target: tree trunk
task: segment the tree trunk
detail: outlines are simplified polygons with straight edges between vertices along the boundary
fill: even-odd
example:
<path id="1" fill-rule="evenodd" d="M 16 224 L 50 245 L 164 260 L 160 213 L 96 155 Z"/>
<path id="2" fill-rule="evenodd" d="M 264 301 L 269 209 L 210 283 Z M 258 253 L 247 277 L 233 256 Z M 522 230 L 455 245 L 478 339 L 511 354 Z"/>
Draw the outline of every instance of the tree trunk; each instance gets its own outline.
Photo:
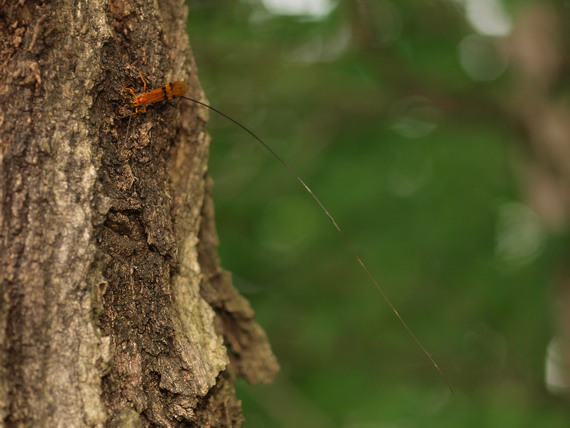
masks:
<path id="1" fill-rule="evenodd" d="M 102 426 L 240 426 L 243 420 L 232 382 L 237 375 L 253 382 L 270 382 L 278 367 L 262 329 L 255 323 L 250 305 L 233 289 L 229 276 L 221 270 L 216 253 L 217 240 L 206 172 L 209 138 L 204 130 L 207 111 L 186 101 L 150 105 L 147 113 L 120 119 L 132 111 L 124 85 L 143 91 L 138 71 L 149 81 L 149 91 L 173 80 L 187 80 L 192 97 L 202 96 L 185 30 L 186 8 L 182 0 L 143 2 L 123 0 L 56 0 L 49 2 L 25 0 L 0 0 L 0 106 L 1 206 L 0 415 L 6 426 L 63 427 Z"/>

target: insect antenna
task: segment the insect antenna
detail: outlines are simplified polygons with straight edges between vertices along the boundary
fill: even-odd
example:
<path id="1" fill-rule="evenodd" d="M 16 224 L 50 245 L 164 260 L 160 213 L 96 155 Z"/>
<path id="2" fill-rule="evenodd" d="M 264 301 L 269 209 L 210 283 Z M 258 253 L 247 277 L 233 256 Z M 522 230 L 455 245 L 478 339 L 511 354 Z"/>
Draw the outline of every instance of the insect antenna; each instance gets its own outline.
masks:
<path id="1" fill-rule="evenodd" d="M 124 141 L 123 145 L 124 143 L 125 145 L 127 141 L 129 136 L 130 128 L 131 123 L 133 115 L 132 114 L 128 116 L 130 117 L 129 118 L 126 133 Z"/>
<path id="2" fill-rule="evenodd" d="M 413 340 L 419 347 L 443 380 L 452 394 L 454 393 L 453 389 L 447 377 L 442 370 L 426 347 L 419 339 L 405 321 L 368 267 L 361 257 L 348 237 L 344 232 L 330 212 L 313 191 L 288 163 L 279 155 L 265 142 L 250 129 L 230 116 L 219 110 L 211 106 L 196 99 L 185 96 L 180 97 L 205 107 L 211 110 L 237 125 L 255 139 L 278 161 L 286 168 L 289 172 L 303 187 L 309 194 L 329 220 L 341 236 L 345 245 L 352 255 L 357 263 L 363 270 L 389 307 L 398 320 Z"/>

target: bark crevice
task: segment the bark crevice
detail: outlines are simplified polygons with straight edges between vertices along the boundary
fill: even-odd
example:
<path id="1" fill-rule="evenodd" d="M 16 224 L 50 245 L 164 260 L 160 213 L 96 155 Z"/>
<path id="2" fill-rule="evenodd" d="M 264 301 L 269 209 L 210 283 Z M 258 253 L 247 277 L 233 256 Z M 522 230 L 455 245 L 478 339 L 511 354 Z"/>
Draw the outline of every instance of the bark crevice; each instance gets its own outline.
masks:
<path id="1" fill-rule="evenodd" d="M 127 136 L 128 119 L 119 119 L 127 108 L 124 85 L 143 90 L 137 72 L 143 73 L 152 88 L 173 80 L 188 80 L 193 97 L 203 97 L 185 30 L 186 5 L 180 0 L 161 1 L 159 5 L 133 1 L 36 1 L 0 2 L 0 49 L 3 72 L 0 76 L 0 177 L 1 224 L 0 357 L 0 417 L 7 426 L 170 426 L 187 425 L 240 426 L 242 420 L 232 381 L 239 374 L 252 381 L 269 381 L 278 367 L 251 309 L 232 287 L 217 261 L 215 227 L 206 177 L 209 138 L 204 130 L 207 113 L 189 103 L 151 105 L 147 114 L 132 116 Z M 228 332 L 232 323 L 239 326 L 246 340 Z"/>

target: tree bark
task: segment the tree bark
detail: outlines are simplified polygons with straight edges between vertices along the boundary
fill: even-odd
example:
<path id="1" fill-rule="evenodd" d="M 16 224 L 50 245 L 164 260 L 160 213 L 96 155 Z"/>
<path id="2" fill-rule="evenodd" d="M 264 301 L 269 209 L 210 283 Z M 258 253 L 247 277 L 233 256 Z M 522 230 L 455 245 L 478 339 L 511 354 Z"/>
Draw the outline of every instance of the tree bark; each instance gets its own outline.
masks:
<path id="1" fill-rule="evenodd" d="M 185 31 L 186 7 L 182 0 L 143 2 L 135 0 L 58 0 L 52 1 L 0 0 L 0 176 L 0 271 L 0 417 L 5 426 L 64 427 L 103 426 L 175 426 L 226 427 L 241 426 L 243 419 L 232 381 L 239 375 L 251 382 L 270 382 L 279 368 L 263 332 L 253 319 L 253 311 L 231 284 L 230 276 L 220 268 L 207 168 L 209 138 L 204 129 L 208 111 L 187 102 L 155 104 L 144 114 L 132 116 L 128 132 L 129 96 L 122 87 L 129 86 L 142 93 L 138 71 L 149 81 L 149 91 L 175 79 L 189 82 L 191 95 L 203 98 Z"/>

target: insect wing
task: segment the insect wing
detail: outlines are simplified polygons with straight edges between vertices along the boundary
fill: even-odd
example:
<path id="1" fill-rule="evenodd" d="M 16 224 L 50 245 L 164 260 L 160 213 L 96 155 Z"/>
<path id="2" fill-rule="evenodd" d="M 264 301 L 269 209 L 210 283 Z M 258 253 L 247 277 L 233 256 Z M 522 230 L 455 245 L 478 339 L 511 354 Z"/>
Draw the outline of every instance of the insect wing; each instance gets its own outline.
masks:
<path id="1" fill-rule="evenodd" d="M 176 81 L 169 84 L 170 89 L 170 93 L 171 97 L 168 98 L 170 99 L 180 97 L 188 92 L 189 88 L 188 84 L 186 82 L 182 81 Z"/>

